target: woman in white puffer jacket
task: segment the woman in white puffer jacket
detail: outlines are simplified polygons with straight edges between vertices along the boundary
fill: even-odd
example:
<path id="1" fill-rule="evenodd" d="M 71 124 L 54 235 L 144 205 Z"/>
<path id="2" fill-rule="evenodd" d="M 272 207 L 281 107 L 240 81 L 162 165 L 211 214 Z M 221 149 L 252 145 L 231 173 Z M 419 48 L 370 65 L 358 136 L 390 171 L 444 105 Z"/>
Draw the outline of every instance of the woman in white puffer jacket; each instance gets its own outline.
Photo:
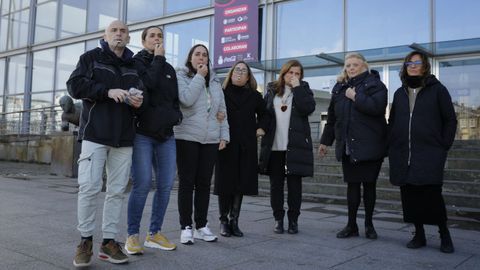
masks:
<path id="1" fill-rule="evenodd" d="M 195 238 L 210 242 L 217 240 L 217 236 L 213 234 L 207 226 L 207 217 L 209 202 L 211 180 L 215 163 L 217 159 L 218 151 L 224 149 L 229 139 L 229 129 L 226 117 L 226 109 L 224 97 L 220 81 L 210 70 L 208 49 L 204 45 L 198 44 L 191 48 L 184 68 L 177 71 L 180 106 L 183 116 L 183 122 L 174 128 L 177 150 L 177 165 L 179 182 L 178 199 L 178 205 L 180 218 L 181 232 L 180 243 L 185 244 L 193 244 Z M 193 229 L 192 212 L 194 212 L 195 229 Z"/>

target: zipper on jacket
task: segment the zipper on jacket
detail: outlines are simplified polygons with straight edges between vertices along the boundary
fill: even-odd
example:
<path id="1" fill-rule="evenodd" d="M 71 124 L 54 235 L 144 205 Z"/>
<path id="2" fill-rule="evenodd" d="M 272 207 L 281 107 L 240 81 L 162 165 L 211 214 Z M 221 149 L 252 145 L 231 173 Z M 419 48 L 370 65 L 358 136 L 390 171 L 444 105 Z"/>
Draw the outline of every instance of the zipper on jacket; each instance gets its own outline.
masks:
<path id="1" fill-rule="evenodd" d="M 91 114 L 96 104 L 96 101 L 95 101 L 90 109 L 88 113 L 88 119 L 83 130 L 82 138 L 82 142 L 85 138 L 86 131 L 91 119 Z M 81 114 L 83 113 L 83 109 L 82 112 Z M 83 115 L 79 116 L 81 117 Z"/>
<path id="2" fill-rule="evenodd" d="M 410 165 L 411 155 L 411 125 L 413 114 L 414 109 L 416 101 L 416 96 L 415 98 L 415 102 L 413 103 L 413 107 L 410 113 L 410 106 L 409 107 L 409 117 L 408 136 L 408 149 L 409 147 L 408 154 L 408 160 L 407 164 L 408 166 Z M 406 89 L 407 101 L 408 99 L 409 105 L 410 105 L 409 95 L 408 94 L 408 89 Z M 415 97 L 417 94 L 417 89 L 413 89 L 413 93 Z"/>

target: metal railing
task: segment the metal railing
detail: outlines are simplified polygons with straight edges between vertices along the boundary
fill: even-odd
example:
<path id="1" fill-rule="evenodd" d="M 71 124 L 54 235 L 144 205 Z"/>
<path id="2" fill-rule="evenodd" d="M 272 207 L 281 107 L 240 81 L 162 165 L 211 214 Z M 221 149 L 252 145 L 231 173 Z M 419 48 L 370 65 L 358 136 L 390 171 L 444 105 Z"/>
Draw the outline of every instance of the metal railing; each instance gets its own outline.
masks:
<path id="1" fill-rule="evenodd" d="M 49 106 L 40 108 L 11 112 L 0 113 L 0 135 L 46 135 L 61 130 L 61 121 L 62 109 L 57 105 L 55 106 Z"/>

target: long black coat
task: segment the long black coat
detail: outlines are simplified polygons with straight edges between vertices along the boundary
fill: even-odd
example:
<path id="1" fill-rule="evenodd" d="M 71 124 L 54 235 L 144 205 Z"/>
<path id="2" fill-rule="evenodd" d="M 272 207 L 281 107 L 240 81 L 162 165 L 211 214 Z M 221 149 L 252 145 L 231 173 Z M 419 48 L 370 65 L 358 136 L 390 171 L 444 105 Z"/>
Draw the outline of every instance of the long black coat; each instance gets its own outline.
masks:
<path id="1" fill-rule="evenodd" d="M 291 113 L 288 136 L 288 141 L 286 159 L 286 175 L 313 176 L 313 149 L 311 137 L 311 132 L 308 117 L 315 109 L 315 101 L 311 90 L 307 82 L 301 81 L 300 85 L 292 89 L 293 96 Z M 262 121 L 262 127 L 266 132 L 265 136 L 262 138 L 259 165 L 259 170 L 261 174 L 270 174 L 268 167 L 270 156 L 275 134 L 276 126 L 276 120 L 273 102 L 275 95 L 273 83 L 269 83 L 267 87 L 267 92 L 264 98 L 266 102 L 267 110 L 265 121 Z"/>
<path id="2" fill-rule="evenodd" d="M 225 100 L 230 131 L 230 141 L 225 149 L 219 151 L 218 160 L 216 164 L 214 194 L 219 195 L 229 195 L 233 194 L 254 195 L 258 195 L 258 181 L 257 166 L 258 162 L 257 151 L 257 140 L 256 136 L 257 124 L 257 119 L 261 119 L 265 111 L 265 104 L 261 94 L 257 90 L 253 89 L 231 85 L 224 90 Z"/>
<path id="3" fill-rule="evenodd" d="M 336 141 L 336 159 L 341 162 L 348 141 L 350 150 L 350 161 L 354 163 L 365 161 L 374 161 L 383 160 L 386 153 L 387 127 L 385 116 L 385 112 L 387 104 L 387 89 L 380 79 L 377 71 L 371 70 L 361 74 L 347 82 L 340 82 L 335 85 L 332 91 L 332 95 L 328 111 L 327 121 L 321 139 L 320 143 L 328 146 L 332 145 L 334 140 Z M 345 96 L 345 92 L 350 87 L 355 87 L 356 94 L 354 102 Z"/>
<path id="4" fill-rule="evenodd" d="M 418 92 L 412 115 L 410 116 L 408 92 L 405 87 L 399 88 L 395 93 L 389 120 L 389 148 L 390 180 L 393 185 L 403 185 L 407 184 L 420 185 L 442 184 L 444 167 L 448 150 L 453 143 L 455 137 L 457 122 L 455 113 L 450 94 L 444 85 L 437 80 L 434 75 L 430 75 L 426 78 L 425 87 Z"/>

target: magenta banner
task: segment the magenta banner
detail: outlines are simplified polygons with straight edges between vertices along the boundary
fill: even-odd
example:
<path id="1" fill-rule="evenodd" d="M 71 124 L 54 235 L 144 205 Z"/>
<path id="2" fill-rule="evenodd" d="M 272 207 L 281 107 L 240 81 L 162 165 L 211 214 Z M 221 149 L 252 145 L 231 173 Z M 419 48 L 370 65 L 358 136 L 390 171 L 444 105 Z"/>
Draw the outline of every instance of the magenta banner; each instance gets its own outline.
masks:
<path id="1" fill-rule="evenodd" d="M 243 60 L 246 62 L 258 61 L 258 0 L 215 0 L 214 33 L 215 31 L 214 42 L 214 54 L 213 63 L 215 68 L 231 67 L 237 60 Z"/>

